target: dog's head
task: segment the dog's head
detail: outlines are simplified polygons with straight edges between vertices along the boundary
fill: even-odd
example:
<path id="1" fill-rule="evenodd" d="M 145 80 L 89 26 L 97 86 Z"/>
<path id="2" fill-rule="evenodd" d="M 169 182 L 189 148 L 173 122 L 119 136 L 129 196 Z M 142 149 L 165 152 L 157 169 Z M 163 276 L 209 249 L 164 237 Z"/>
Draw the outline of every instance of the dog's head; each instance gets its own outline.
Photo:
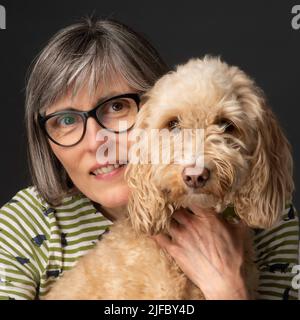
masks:
<path id="1" fill-rule="evenodd" d="M 202 207 L 221 211 L 229 204 L 233 204 L 236 212 L 250 227 L 269 228 L 278 218 L 285 206 L 285 202 L 291 200 L 294 186 L 292 176 L 293 167 L 290 146 L 271 110 L 267 106 L 262 92 L 246 74 L 236 67 L 230 66 L 216 58 L 206 57 L 202 60 L 194 58 L 184 65 L 178 66 L 176 71 L 171 72 L 161 78 L 147 94 L 138 116 L 135 128 L 146 130 L 149 139 L 151 128 L 173 132 L 170 163 L 129 164 L 125 176 L 131 189 L 131 195 L 128 207 L 131 220 L 136 231 L 156 233 L 167 228 L 174 208 L 187 207 L 193 202 Z M 190 170 L 200 155 L 195 147 L 188 162 L 174 162 L 174 151 L 179 141 L 183 141 L 182 136 L 184 129 L 190 129 L 191 137 L 190 141 L 194 148 L 197 142 L 195 133 L 196 129 L 203 129 L 204 159 L 203 166 Z M 145 148 L 139 152 L 149 160 L 151 139 L 142 143 Z"/>

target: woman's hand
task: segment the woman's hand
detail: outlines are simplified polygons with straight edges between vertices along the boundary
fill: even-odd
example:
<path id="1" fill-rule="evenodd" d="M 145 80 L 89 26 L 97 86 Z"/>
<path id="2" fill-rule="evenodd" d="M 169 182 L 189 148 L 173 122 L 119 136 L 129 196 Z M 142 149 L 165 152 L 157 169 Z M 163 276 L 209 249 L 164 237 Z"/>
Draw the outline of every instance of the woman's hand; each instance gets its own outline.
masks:
<path id="1" fill-rule="evenodd" d="M 242 274 L 241 269 L 243 263 L 244 253 L 244 246 L 246 235 L 246 227 L 242 222 L 234 225 L 217 216 L 214 212 L 206 211 L 194 206 L 190 208 L 194 214 L 182 209 L 176 211 L 173 215 L 170 231 L 170 237 L 162 234 L 153 237 L 160 246 L 168 251 L 168 252 L 175 260 L 184 273 L 189 277 L 191 281 L 201 289 L 206 299 L 249 299 Z"/>

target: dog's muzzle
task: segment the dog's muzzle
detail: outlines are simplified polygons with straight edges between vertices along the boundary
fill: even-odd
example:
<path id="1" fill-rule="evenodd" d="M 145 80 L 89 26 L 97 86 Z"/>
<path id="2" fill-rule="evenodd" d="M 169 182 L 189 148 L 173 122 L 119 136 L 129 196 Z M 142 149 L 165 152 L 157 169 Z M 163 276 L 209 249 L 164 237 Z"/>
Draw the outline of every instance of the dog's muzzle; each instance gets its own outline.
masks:
<path id="1" fill-rule="evenodd" d="M 182 172 L 182 177 L 185 184 L 190 188 L 196 189 L 204 187 L 210 177 L 210 170 L 204 167 L 200 170 L 198 170 L 198 174 L 194 169 L 190 168 L 185 168 Z"/>

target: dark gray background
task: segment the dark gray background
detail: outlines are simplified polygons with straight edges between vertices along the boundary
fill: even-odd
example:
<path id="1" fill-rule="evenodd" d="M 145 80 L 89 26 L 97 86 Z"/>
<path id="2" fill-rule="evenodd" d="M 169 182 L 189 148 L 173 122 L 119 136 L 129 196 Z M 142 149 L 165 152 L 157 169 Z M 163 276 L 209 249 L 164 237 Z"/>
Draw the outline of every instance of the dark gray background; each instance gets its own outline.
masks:
<path id="1" fill-rule="evenodd" d="M 296 187 L 300 182 L 300 170 L 296 167 L 300 160 L 300 153 L 297 145 L 299 138 L 299 113 L 300 93 L 299 86 L 300 66 L 300 30 L 294 30 L 291 25 L 292 16 L 291 11 L 293 5 L 300 4 L 300 1 L 239 1 L 183 0 L 178 4 L 174 1 L 144 1 L 88 0 L 34 1 L 0 0 L 0 4 L 6 6 L 7 16 L 7 30 L 0 30 L 0 101 L 1 112 L 0 123 L 1 154 L 0 177 L 0 207 L 21 188 L 27 186 L 30 180 L 27 172 L 26 149 L 23 114 L 24 106 L 24 90 L 26 71 L 32 60 L 56 31 L 76 21 L 84 15 L 93 13 L 102 18 L 109 17 L 121 20 L 146 36 L 155 46 L 170 66 L 186 61 L 188 58 L 202 56 L 207 53 L 221 56 L 225 61 L 239 66 L 251 75 L 264 90 L 292 145 L 295 164 L 295 176 Z M 294 197 L 296 205 L 300 208 L 300 202 L 297 198 L 300 194 L 296 192 Z"/>

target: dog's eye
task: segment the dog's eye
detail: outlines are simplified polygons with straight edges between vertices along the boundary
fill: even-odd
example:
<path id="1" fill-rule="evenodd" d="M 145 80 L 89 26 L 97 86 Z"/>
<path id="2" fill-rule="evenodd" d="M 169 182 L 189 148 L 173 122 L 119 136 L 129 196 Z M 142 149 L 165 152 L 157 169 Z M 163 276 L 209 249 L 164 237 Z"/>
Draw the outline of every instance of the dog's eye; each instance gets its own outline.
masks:
<path id="1" fill-rule="evenodd" d="M 229 120 L 225 119 L 221 119 L 218 121 L 218 125 L 225 130 L 223 131 L 227 133 L 232 133 L 235 129 L 235 125 Z"/>
<path id="2" fill-rule="evenodd" d="M 176 128 L 178 128 L 179 124 L 179 120 L 177 119 L 172 119 L 172 120 L 168 122 L 167 127 L 168 125 L 168 129 L 172 130 Z"/>

